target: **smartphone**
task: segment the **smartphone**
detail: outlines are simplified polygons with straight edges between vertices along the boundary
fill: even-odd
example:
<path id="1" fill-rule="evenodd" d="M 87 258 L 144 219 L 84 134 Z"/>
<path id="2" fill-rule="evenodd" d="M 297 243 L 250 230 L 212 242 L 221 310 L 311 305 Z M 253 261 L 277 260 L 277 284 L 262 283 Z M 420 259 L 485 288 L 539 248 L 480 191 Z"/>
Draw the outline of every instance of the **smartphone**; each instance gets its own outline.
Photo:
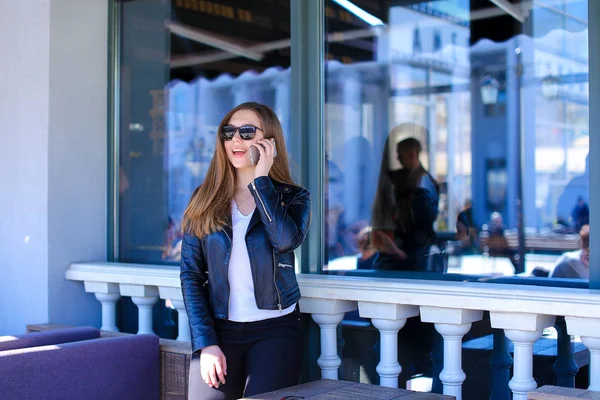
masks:
<path id="1" fill-rule="evenodd" d="M 260 153 L 258 149 L 255 145 L 251 145 L 249 149 L 250 155 L 250 159 L 251 165 L 256 165 L 258 162 L 260 157 Z M 276 149 L 275 147 L 274 157 L 276 157 L 277 153 Z M 271 139 L 274 145 L 276 140 L 272 139 Z"/>

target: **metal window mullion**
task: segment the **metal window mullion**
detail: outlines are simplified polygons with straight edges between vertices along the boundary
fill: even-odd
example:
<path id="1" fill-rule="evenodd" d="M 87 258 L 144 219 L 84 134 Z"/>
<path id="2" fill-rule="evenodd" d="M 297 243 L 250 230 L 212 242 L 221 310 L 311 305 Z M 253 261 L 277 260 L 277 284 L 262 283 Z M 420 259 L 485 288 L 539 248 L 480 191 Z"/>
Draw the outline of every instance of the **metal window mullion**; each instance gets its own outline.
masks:
<path id="1" fill-rule="evenodd" d="M 108 121 L 107 144 L 107 162 L 108 168 L 107 195 L 107 260 L 112 261 L 118 261 L 119 257 L 119 176 L 120 154 L 119 150 L 120 104 L 120 51 L 121 29 L 121 3 L 115 0 L 110 0 L 108 17 L 108 46 L 109 52 L 107 60 L 108 87 L 107 106 Z"/>
<path id="2" fill-rule="evenodd" d="M 599 110 L 600 104 L 600 48 L 598 44 L 600 40 L 600 2 L 596 0 L 588 0 L 588 12 L 589 28 L 588 33 L 589 71 L 589 187 L 590 221 L 591 230 L 590 239 L 590 277 L 589 284 L 591 289 L 600 289 L 600 235 L 595 233 L 600 227 L 600 183 L 600 157 L 591 156 L 600 154 L 600 137 L 598 136 L 600 128 L 600 114 L 592 110 Z"/>
<path id="3" fill-rule="evenodd" d="M 311 192 L 312 206 L 312 223 L 307 240 L 303 246 L 301 256 L 303 273 L 310 273 L 320 272 L 324 261 L 325 237 L 324 173 L 325 169 L 324 126 L 324 52 L 325 45 L 324 28 L 324 0 L 291 0 L 291 6 L 291 106 L 291 125 L 293 134 L 290 144 L 292 156 L 300 165 L 300 181 Z"/>

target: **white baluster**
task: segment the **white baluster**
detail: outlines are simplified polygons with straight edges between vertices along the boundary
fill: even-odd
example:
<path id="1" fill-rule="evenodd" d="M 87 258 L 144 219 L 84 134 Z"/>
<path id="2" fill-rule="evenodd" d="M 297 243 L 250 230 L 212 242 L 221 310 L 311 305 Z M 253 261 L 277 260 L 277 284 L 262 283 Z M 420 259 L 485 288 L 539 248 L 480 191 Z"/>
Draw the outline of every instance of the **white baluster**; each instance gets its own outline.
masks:
<path id="1" fill-rule="evenodd" d="M 312 318 L 320 327 L 321 349 L 321 354 L 317 361 L 317 362 L 321 369 L 321 375 L 323 379 L 338 379 L 338 371 L 341 361 L 337 353 L 337 327 L 345 315 L 341 313 L 339 314 L 312 314 Z"/>
<path id="2" fill-rule="evenodd" d="M 508 313 L 500 313 L 490 312 L 492 327 L 498 329 L 504 329 L 507 338 L 513 342 L 514 350 L 513 376 L 508 385 L 513 393 L 513 400 L 527 400 L 527 392 L 537 389 L 537 385 L 533 375 L 533 343 L 540 338 L 544 328 L 554 325 L 555 317 L 553 316 L 530 314 Z"/>
<path id="3" fill-rule="evenodd" d="M 588 388 L 590 390 L 596 391 L 600 391 L 600 338 L 596 337 L 588 337 L 582 336 L 581 339 L 583 344 L 589 349 L 590 353 L 590 371 L 589 369 L 590 384 Z"/>
<path id="4" fill-rule="evenodd" d="M 138 308 L 138 334 L 149 334 L 153 333 L 152 324 L 153 320 L 152 315 L 152 310 L 153 306 L 158 300 L 158 291 L 157 287 L 151 286 L 120 284 L 120 288 L 122 296 L 130 296 L 133 302 Z"/>
<path id="5" fill-rule="evenodd" d="M 85 292 L 94 293 L 97 300 L 101 302 L 102 312 L 102 324 L 101 329 L 103 330 L 117 332 L 119 331 L 116 324 L 116 303 L 120 297 L 119 285 L 114 283 L 84 281 Z"/>
<path id="6" fill-rule="evenodd" d="M 514 371 L 513 376 L 509 383 L 509 386 L 513 393 L 513 400 L 526 400 L 528 392 L 537 389 L 537 384 L 533 376 L 533 344 L 541 337 L 542 331 L 529 331 L 505 330 L 506 337 L 513 342 L 514 350 Z"/>
<path id="7" fill-rule="evenodd" d="M 402 370 L 401 366 L 398 362 L 398 332 L 405 324 L 408 318 L 419 315 L 419 308 L 415 306 L 369 302 L 358 302 L 360 316 L 364 318 L 370 318 L 373 324 L 380 332 L 380 361 L 376 369 L 380 377 L 381 386 L 398 387 L 398 377 Z"/>
<path id="8" fill-rule="evenodd" d="M 169 299 L 178 312 L 178 336 L 176 340 L 181 341 L 190 341 L 191 339 L 190 334 L 189 321 L 182 295 L 181 289 L 177 287 L 168 287 L 162 286 L 158 288 L 159 292 L 160 298 L 165 300 Z"/>
<path id="9" fill-rule="evenodd" d="M 444 366 L 439 376 L 443 386 L 443 394 L 453 396 L 458 400 L 462 400 L 462 385 L 467 377 L 462 369 L 462 337 L 471 329 L 471 323 L 463 324 L 450 324 L 436 323 L 435 328 L 442 336 L 444 340 Z"/>
<path id="10" fill-rule="evenodd" d="M 402 370 L 398 360 L 398 332 L 406 323 L 407 319 L 390 320 L 373 318 L 372 323 L 380 331 L 380 361 L 377 366 L 376 370 L 380 377 L 380 385 L 394 388 L 398 388 L 398 378 Z"/>
<path id="11" fill-rule="evenodd" d="M 133 303 L 137 305 L 138 309 L 138 334 L 150 334 L 154 333 L 153 330 L 152 325 L 153 320 L 152 315 L 152 310 L 153 306 L 158 300 L 158 296 L 147 296 L 143 297 L 132 297 Z"/>
<path id="12" fill-rule="evenodd" d="M 102 308 L 102 324 L 101 329 L 106 331 L 119 332 L 119 331 L 116 325 L 116 304 L 120 297 L 120 294 L 116 293 L 95 293 L 95 297 L 101 302 Z"/>
<path id="13" fill-rule="evenodd" d="M 176 340 L 181 341 L 190 341 L 191 337 L 190 336 L 190 332 L 188 316 L 185 307 L 183 300 L 171 300 L 171 302 L 177 310 L 178 314 L 178 336 Z"/>
<path id="14" fill-rule="evenodd" d="M 483 316 L 483 311 L 475 310 L 456 309 L 425 306 L 420 306 L 421 319 L 423 322 L 434 323 L 435 328 L 442 336 L 444 340 L 444 366 L 439 376 L 443 384 L 443 393 L 446 395 L 455 396 L 457 400 L 461 400 L 462 396 L 462 385 L 467 377 L 462 369 L 462 338 L 470 329 L 473 322 L 481 320 Z"/>
<path id="15" fill-rule="evenodd" d="M 600 325 L 600 318 L 570 317 L 565 317 L 567 328 L 569 335 L 580 336 L 582 343 L 590 350 L 590 374 L 589 372 L 590 381 L 589 390 L 600 391 L 600 332 L 598 328 Z"/>
<path id="16" fill-rule="evenodd" d="M 321 375 L 323 379 L 338 379 L 338 369 L 341 364 L 341 361 L 337 353 L 337 327 L 343 318 L 346 312 L 356 310 L 357 306 L 356 302 L 343 300 L 318 299 L 318 298 L 303 297 L 299 303 L 301 312 L 311 314 L 314 321 L 320 326 L 321 348 L 321 354 L 317 362 L 321 369 Z"/>

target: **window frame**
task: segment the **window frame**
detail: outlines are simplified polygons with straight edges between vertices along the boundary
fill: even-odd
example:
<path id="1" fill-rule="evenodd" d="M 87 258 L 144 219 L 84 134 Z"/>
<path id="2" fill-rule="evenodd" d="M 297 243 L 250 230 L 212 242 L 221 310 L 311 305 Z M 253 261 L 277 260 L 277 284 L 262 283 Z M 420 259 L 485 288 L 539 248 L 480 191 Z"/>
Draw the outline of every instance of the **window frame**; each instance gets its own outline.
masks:
<path id="1" fill-rule="evenodd" d="M 311 193 L 312 224 L 307 239 L 300 252 L 301 273 L 323 273 L 323 264 L 325 260 L 324 224 L 326 207 L 324 203 L 325 145 L 324 112 L 326 83 L 325 78 L 325 50 L 326 46 L 325 15 L 325 0 L 290 0 L 291 14 L 291 111 L 292 140 L 289 144 L 293 158 L 300 163 L 300 181 Z M 121 1 L 109 0 L 108 37 L 109 51 L 107 68 L 108 80 L 108 140 L 107 259 L 114 262 L 119 262 L 119 167 L 120 151 L 119 146 L 120 126 L 119 122 L 121 29 Z M 595 67 L 600 65 L 600 47 L 593 45 L 600 40 L 600 2 L 588 0 L 588 12 L 590 24 L 588 28 L 589 48 L 589 110 L 600 108 L 600 69 Z M 600 226 L 600 203 L 600 158 L 590 157 L 589 187 L 590 195 L 590 226 Z M 600 249 L 600 235 L 592 234 L 590 238 L 590 289 L 600 289 Z M 589 154 L 600 154 L 600 136 L 591 133 L 600 130 L 600 113 L 589 113 Z M 529 278 L 533 284 L 539 280 Z M 419 278 L 413 273 L 410 277 Z M 397 277 L 408 277 L 402 274 Z"/>

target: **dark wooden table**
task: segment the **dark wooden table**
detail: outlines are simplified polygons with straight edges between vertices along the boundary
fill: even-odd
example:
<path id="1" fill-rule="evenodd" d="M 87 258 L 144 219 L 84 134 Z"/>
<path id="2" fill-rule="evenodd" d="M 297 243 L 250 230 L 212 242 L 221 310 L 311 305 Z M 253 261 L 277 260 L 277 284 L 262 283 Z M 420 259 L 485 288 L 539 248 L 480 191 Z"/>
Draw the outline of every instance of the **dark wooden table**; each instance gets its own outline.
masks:
<path id="1" fill-rule="evenodd" d="M 527 400 L 558 400 L 581 399 L 600 399 L 600 392 L 569 388 L 550 386 L 544 386 L 534 391 L 527 393 Z"/>
<path id="2" fill-rule="evenodd" d="M 405 400 L 452 400 L 456 397 L 429 393 L 416 392 L 408 390 L 371 385 L 352 382 L 322 379 L 317 381 L 307 383 L 292 387 L 247 398 L 257 400 L 296 400 L 300 399 L 321 400 L 392 400 L 398 399 Z"/>

